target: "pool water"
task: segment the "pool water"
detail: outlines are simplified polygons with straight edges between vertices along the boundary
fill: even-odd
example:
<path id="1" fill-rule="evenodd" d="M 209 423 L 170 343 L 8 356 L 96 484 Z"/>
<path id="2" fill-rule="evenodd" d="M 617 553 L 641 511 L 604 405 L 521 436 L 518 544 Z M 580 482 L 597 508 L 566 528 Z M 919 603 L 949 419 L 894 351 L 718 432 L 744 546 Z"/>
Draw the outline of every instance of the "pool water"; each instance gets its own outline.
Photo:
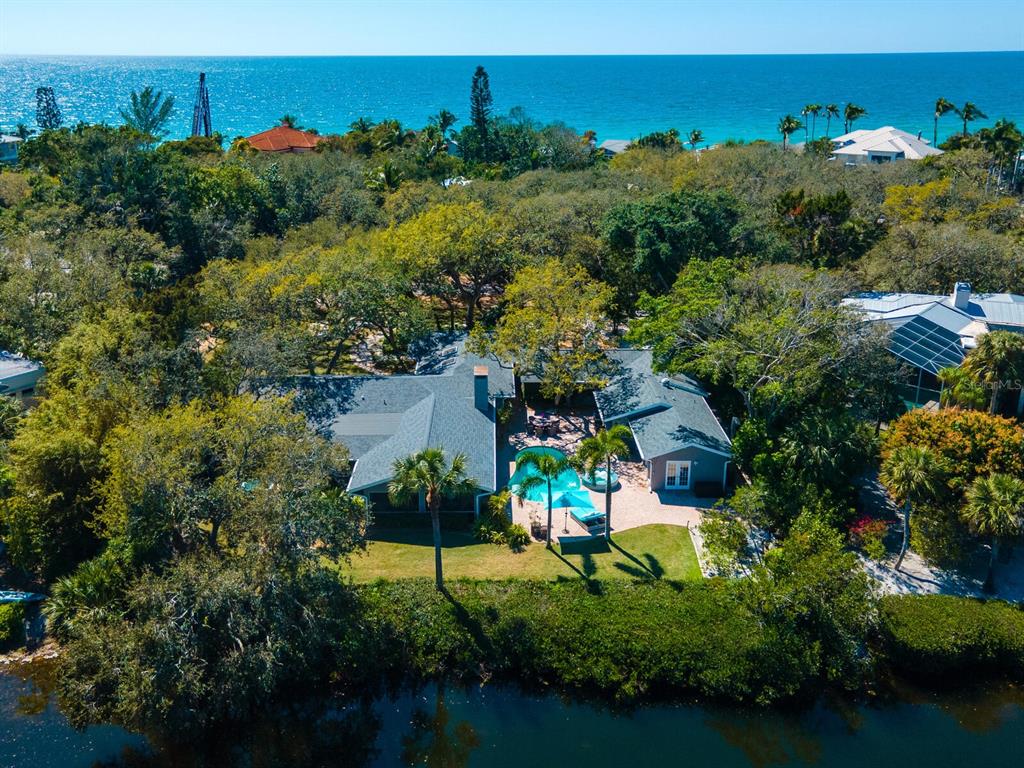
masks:
<path id="1" fill-rule="evenodd" d="M 588 487 L 598 491 L 605 491 L 606 487 L 606 469 L 596 469 L 592 474 L 584 477 L 583 482 Z M 612 470 L 610 476 L 610 486 L 613 491 L 619 487 L 619 480 L 618 475 Z"/>
<path id="2" fill-rule="evenodd" d="M 547 483 L 541 484 L 525 490 L 521 487 L 524 480 L 529 477 L 538 476 L 536 468 L 532 466 L 524 466 L 517 469 L 510 480 L 509 487 L 513 494 L 527 501 L 542 503 L 547 503 Z M 580 490 L 581 482 L 577 472 L 569 467 L 552 480 L 551 487 L 552 495 L 556 498 L 565 492 Z M 518 452 L 516 456 L 517 466 L 521 457 L 526 453 L 553 456 L 559 458 L 565 458 L 567 454 L 557 449 L 544 446 L 528 447 Z"/>

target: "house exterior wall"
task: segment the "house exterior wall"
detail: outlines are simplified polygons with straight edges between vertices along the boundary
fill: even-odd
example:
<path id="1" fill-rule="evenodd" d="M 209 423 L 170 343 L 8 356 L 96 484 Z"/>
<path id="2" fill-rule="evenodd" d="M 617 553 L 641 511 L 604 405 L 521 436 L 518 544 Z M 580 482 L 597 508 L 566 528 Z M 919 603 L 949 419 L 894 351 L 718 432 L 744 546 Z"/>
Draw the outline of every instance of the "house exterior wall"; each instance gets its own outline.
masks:
<path id="1" fill-rule="evenodd" d="M 652 491 L 664 490 L 665 482 L 666 463 L 670 461 L 690 461 L 690 491 L 694 488 L 694 483 L 703 482 L 722 484 L 726 465 L 731 459 L 697 448 L 689 448 L 656 457 L 650 460 L 651 474 L 650 478 Z"/>

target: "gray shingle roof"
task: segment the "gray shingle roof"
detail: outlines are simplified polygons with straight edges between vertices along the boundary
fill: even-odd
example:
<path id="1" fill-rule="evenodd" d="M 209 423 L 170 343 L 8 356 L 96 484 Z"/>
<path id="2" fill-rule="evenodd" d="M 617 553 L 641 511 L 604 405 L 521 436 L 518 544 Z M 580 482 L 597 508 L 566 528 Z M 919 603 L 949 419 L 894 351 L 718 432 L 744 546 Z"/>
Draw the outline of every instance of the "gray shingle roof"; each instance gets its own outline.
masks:
<path id="1" fill-rule="evenodd" d="M 318 376 L 298 377 L 288 383 L 299 391 L 299 404 L 314 427 L 347 447 L 356 463 L 348 487 L 354 492 L 389 482 L 394 461 L 429 447 L 442 447 L 449 456 L 464 452 L 468 460 L 468 473 L 483 491 L 495 491 L 495 419 L 493 406 L 485 413 L 477 408 L 474 401 L 474 366 L 488 366 L 488 389 L 491 397 L 510 397 L 515 389 L 510 370 L 505 377 L 495 362 L 470 355 L 450 355 L 450 345 L 446 344 L 435 349 L 436 357 L 429 366 L 419 366 L 416 374 L 388 376 Z M 455 342 L 455 350 L 462 350 L 461 342 Z"/>
<path id="2" fill-rule="evenodd" d="M 462 332 L 432 334 L 416 343 L 411 350 L 412 356 L 417 359 L 416 374 L 423 375 L 451 375 L 471 371 L 476 365 L 486 365 L 488 369 L 488 386 L 489 396 L 493 399 L 497 398 L 510 399 L 515 397 L 515 384 L 513 367 L 502 363 L 494 356 L 483 357 L 466 351 L 467 334 Z"/>
<path id="3" fill-rule="evenodd" d="M 595 391 L 595 398 L 603 422 L 626 421 L 630 426 L 642 458 L 648 459 L 674 452 L 687 447 L 695 447 L 726 454 L 731 453 L 731 442 L 705 400 L 706 393 L 698 383 L 684 376 L 664 377 L 654 374 L 652 367 L 652 353 L 648 350 L 613 350 L 608 353 L 621 367 L 605 388 Z"/>

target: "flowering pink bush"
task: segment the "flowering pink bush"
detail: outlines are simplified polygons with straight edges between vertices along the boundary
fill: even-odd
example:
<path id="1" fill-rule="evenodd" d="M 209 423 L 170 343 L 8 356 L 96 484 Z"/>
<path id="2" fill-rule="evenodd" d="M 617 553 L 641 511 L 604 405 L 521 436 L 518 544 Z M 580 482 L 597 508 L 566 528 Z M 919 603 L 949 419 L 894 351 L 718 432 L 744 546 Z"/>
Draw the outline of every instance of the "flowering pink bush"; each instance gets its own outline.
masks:
<path id="1" fill-rule="evenodd" d="M 889 526 L 887 521 L 864 516 L 852 524 L 849 530 L 849 537 L 852 544 L 862 549 L 873 560 L 882 560 L 886 553 L 884 542 L 884 538 Z"/>

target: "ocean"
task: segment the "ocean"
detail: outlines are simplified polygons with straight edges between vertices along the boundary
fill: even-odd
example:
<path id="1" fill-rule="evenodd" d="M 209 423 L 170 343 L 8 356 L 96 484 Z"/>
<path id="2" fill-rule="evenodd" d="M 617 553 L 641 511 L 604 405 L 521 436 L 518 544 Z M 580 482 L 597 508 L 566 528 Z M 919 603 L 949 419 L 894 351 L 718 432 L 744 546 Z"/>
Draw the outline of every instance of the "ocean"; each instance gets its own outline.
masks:
<path id="1" fill-rule="evenodd" d="M 856 127 L 891 125 L 931 138 L 934 102 L 940 95 L 958 104 L 972 100 L 989 118 L 972 124 L 972 130 L 1004 117 L 1024 126 L 1024 52 L 981 53 L 700 56 L 353 57 L 0 57 L 0 127 L 9 130 L 19 121 L 35 126 L 35 87 L 52 85 L 67 123 L 105 121 L 115 125 L 131 91 L 150 85 L 177 99 L 169 139 L 187 136 L 199 71 L 206 71 L 214 129 L 230 138 L 269 129 L 284 113 L 295 115 L 300 125 L 325 133 L 342 132 L 358 117 L 399 119 L 406 127 L 418 128 L 443 107 L 467 122 L 470 79 L 477 63 L 488 70 L 496 115 L 521 106 L 531 118 L 544 123 L 560 121 L 579 131 L 596 130 L 599 139 L 634 138 L 642 133 L 674 127 L 684 134 L 699 128 L 708 142 L 779 138 L 775 128 L 782 114 L 798 114 L 806 103 L 857 103 L 868 110 Z M 940 139 L 960 129 L 957 117 L 951 113 L 940 121 Z M 818 119 L 817 135 L 823 135 L 825 120 Z"/>

